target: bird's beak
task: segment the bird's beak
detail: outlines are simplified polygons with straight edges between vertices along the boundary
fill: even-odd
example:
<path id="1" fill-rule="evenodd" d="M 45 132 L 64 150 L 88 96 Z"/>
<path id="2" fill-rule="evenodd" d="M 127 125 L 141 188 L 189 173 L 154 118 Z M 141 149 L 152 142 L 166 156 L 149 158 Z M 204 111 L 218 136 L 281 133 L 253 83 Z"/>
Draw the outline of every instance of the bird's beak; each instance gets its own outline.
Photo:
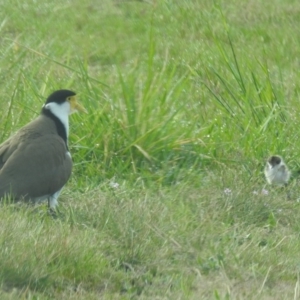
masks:
<path id="1" fill-rule="evenodd" d="M 76 96 L 71 96 L 69 100 L 71 107 L 71 112 L 79 111 L 80 112 L 87 113 L 87 110 L 76 100 Z"/>

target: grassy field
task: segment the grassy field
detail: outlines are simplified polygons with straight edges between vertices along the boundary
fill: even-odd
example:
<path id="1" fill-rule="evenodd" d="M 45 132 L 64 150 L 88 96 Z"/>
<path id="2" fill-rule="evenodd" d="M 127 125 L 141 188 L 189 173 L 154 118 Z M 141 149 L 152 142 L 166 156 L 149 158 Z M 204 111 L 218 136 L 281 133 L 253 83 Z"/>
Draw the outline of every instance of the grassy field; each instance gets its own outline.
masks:
<path id="1" fill-rule="evenodd" d="M 300 299 L 300 189 L 296 175 L 300 167 L 300 133 L 299 74 L 300 30 L 300 2 L 295 0 L 253 1 L 222 0 L 142 1 L 111 0 L 91 1 L 35 1 L 3 0 L 0 5 L 0 143 L 38 114 L 46 96 L 54 90 L 64 88 L 75 90 L 89 113 L 72 115 L 70 119 L 70 148 L 74 162 L 73 173 L 59 200 L 61 216 L 55 220 L 46 213 L 46 205 L 36 206 L 2 204 L 0 211 L 0 299 L 286 299 Z M 281 154 L 295 174 L 289 186 L 290 201 L 282 189 L 267 186 L 261 171 L 269 154 Z"/>

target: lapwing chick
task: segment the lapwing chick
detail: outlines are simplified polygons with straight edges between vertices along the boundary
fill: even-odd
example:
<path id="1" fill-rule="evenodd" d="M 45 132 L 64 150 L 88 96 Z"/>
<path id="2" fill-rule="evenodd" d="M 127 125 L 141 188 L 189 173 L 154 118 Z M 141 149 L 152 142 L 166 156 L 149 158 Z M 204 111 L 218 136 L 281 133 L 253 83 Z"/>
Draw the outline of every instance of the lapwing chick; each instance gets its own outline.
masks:
<path id="1" fill-rule="evenodd" d="M 270 157 L 267 161 L 264 171 L 265 176 L 268 183 L 273 185 L 286 186 L 290 178 L 291 173 L 281 157 L 276 155 Z"/>
<path id="2" fill-rule="evenodd" d="M 17 131 L 13 136 L 0 145 L 0 199 L 6 196 L 10 196 L 16 200 L 29 200 L 35 202 L 39 202 L 47 199 L 50 211 L 54 211 L 58 203 L 57 200 L 62 189 L 67 182 L 71 174 L 72 168 L 72 161 L 68 146 L 69 124 L 69 115 L 76 111 L 81 111 L 86 112 L 84 108 L 76 101 L 76 96 L 75 92 L 68 90 L 59 90 L 54 92 L 47 98 L 46 102 L 43 106 L 40 114 L 37 118 Z"/>

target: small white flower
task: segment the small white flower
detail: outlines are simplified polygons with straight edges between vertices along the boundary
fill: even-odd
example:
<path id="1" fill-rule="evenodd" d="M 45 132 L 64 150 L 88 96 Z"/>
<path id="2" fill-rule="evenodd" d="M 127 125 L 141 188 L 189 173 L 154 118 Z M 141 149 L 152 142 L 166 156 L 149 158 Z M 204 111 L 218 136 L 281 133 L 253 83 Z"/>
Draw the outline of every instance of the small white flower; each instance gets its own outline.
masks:
<path id="1" fill-rule="evenodd" d="M 269 193 L 269 191 L 265 189 L 262 189 L 261 193 L 264 195 L 268 195 Z"/>
<path id="2" fill-rule="evenodd" d="M 115 189 L 119 188 L 119 183 L 115 182 L 110 182 L 109 185 L 110 187 Z"/>
<path id="3" fill-rule="evenodd" d="M 252 195 L 258 195 L 258 192 L 256 191 L 251 192 L 254 194 Z"/>
<path id="4" fill-rule="evenodd" d="M 224 192 L 226 195 L 230 195 L 232 193 L 231 189 L 227 188 L 226 189 L 225 187 Z"/>

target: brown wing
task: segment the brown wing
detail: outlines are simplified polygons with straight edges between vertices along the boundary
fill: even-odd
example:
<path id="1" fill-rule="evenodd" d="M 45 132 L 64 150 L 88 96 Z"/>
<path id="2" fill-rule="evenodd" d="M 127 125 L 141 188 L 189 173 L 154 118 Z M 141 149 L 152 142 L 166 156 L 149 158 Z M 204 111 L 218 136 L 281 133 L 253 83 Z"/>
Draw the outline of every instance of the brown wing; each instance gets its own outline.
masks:
<path id="1" fill-rule="evenodd" d="M 0 171 L 4 165 L 5 162 L 9 156 L 10 155 L 9 152 L 13 152 L 15 149 L 13 150 L 11 146 L 11 138 L 4 142 L 4 143 L 0 145 Z"/>
<path id="2" fill-rule="evenodd" d="M 49 134 L 37 136 L 28 143 L 28 140 L 22 140 L 18 143 L 13 139 L 8 140 L 0 146 L 0 198 L 8 193 L 12 193 L 15 197 L 22 197 L 33 198 L 55 193 L 63 187 L 70 177 L 72 168 L 72 161 L 64 142 L 58 135 L 49 133 Z"/>

